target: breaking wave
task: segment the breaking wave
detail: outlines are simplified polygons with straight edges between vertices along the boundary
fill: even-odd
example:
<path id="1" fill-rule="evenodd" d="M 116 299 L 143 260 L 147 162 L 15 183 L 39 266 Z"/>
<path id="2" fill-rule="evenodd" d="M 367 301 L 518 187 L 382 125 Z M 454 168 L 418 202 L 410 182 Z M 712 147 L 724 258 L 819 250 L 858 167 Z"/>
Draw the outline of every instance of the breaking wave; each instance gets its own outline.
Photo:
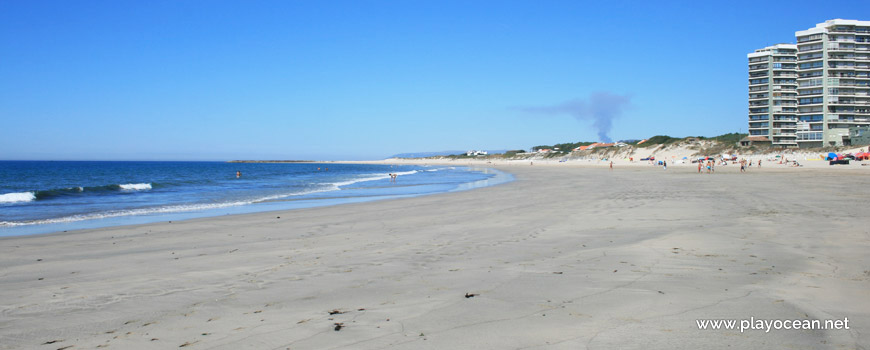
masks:
<path id="1" fill-rule="evenodd" d="M 19 193 L 8 193 L 0 195 L 0 203 L 6 203 L 27 202 L 36 200 L 36 195 L 32 192 L 21 192 Z"/>

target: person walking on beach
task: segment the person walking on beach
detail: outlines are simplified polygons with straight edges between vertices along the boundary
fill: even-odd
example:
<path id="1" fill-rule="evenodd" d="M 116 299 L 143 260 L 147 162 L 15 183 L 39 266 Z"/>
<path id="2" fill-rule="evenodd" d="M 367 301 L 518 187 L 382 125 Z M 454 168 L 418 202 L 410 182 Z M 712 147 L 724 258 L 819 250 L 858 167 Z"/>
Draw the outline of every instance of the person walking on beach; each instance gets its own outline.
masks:
<path id="1" fill-rule="evenodd" d="M 702 169 L 702 165 L 703 165 L 701 161 L 698 161 L 698 173 L 701 173 Z"/>
<path id="2" fill-rule="evenodd" d="M 758 168 L 762 167 L 761 166 L 761 161 L 759 158 L 758 163 Z"/>
<path id="3" fill-rule="evenodd" d="M 741 173 L 745 173 L 745 160 L 741 160 L 740 163 L 740 171 Z"/>
<path id="4" fill-rule="evenodd" d="M 666 170 L 667 170 L 667 161 L 665 161 L 667 160 L 663 161 L 663 169 Z"/>
<path id="5" fill-rule="evenodd" d="M 613 161 L 610 161 L 609 167 L 610 165 L 610 170 L 613 170 Z"/>

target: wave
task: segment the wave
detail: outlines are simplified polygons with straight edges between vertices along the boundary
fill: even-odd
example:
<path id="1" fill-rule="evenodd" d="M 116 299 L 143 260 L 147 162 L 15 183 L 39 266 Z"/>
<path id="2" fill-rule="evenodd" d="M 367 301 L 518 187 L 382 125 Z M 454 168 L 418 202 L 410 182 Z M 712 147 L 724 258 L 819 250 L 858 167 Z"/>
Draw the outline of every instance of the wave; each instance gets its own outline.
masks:
<path id="1" fill-rule="evenodd" d="M 0 221 L 0 227 L 21 226 L 47 224 L 68 223 L 87 220 L 102 219 L 125 216 L 173 213 L 182 212 L 224 208 L 255 203 L 252 201 L 239 201 L 237 202 L 232 202 L 208 204 L 198 204 L 180 205 L 146 208 L 138 208 L 86 214 L 81 214 L 57 218 L 23 221 Z"/>
<path id="2" fill-rule="evenodd" d="M 290 197 L 302 196 L 322 192 L 341 190 L 341 187 L 361 182 L 381 180 L 385 180 L 391 178 L 387 172 L 382 174 L 365 174 L 353 179 L 330 183 L 321 183 L 319 187 L 290 193 L 286 193 L 219 203 L 201 203 L 170 205 L 155 207 L 123 209 L 73 215 L 55 218 L 19 221 L 0 221 L 0 227 L 9 227 L 48 224 L 70 223 L 80 221 L 128 216 L 163 214 L 218 209 L 268 202 Z M 150 183 L 139 183 L 137 184 L 123 184 L 89 187 L 74 187 L 32 192 L 12 193 L 0 195 L 0 203 L 7 202 L 20 202 L 40 200 L 62 196 L 117 193 L 122 192 L 151 190 L 157 185 Z M 398 172 L 393 174 L 401 176 L 416 174 L 417 170 Z"/>
<path id="3" fill-rule="evenodd" d="M 152 185 L 149 183 L 140 183 L 136 184 L 125 184 L 117 185 L 123 190 L 148 190 L 152 189 Z"/>
<path id="4" fill-rule="evenodd" d="M 325 184 L 331 186 L 335 189 L 339 189 L 343 186 L 347 186 L 353 184 L 361 182 L 380 180 L 389 179 L 391 175 L 387 174 L 377 174 L 377 175 L 358 178 L 340 182 Z M 403 175 L 409 175 L 417 173 L 419 171 L 414 170 L 410 171 L 393 173 L 400 176 Z"/>
<path id="5" fill-rule="evenodd" d="M 267 202 L 292 196 L 298 196 L 334 190 L 329 188 L 324 188 L 263 197 L 253 199 L 219 203 L 206 203 L 173 205 L 145 208 L 135 208 L 94 213 L 80 214 L 63 217 L 37 220 L 19 221 L 0 221 L 0 227 L 9 227 L 48 224 L 68 223 L 80 221 L 128 216 L 142 215 L 165 214 L 225 208 L 248 205 L 258 203 Z"/>
<path id="6" fill-rule="evenodd" d="M 19 193 L 8 193 L 0 195 L 0 203 L 6 203 L 27 202 L 36 200 L 36 195 L 32 192 L 21 192 Z"/>
<path id="7" fill-rule="evenodd" d="M 0 195 L 0 203 L 27 202 L 37 200 L 42 200 L 60 197 L 71 196 L 109 194 L 119 192 L 127 192 L 151 190 L 153 187 L 151 183 L 137 183 L 135 184 L 117 184 L 100 186 L 59 188 L 47 190 L 40 190 L 25 192 L 4 194 Z"/>

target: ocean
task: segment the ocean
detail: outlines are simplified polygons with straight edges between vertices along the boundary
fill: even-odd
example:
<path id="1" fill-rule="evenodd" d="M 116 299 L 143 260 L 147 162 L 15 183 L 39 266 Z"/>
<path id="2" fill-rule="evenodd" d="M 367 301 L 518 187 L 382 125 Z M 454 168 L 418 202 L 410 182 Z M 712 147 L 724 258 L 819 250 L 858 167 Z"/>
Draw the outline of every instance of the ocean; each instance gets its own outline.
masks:
<path id="1" fill-rule="evenodd" d="M 474 169 L 465 167 L 439 166 L 307 163 L 271 163 L 92 161 L 0 161 L 0 236 L 24 235 L 202 217 L 322 206 L 390 198 L 397 198 L 469 189 L 510 181 L 510 175 L 490 169 Z M 389 174 L 398 174 L 393 182 Z"/>

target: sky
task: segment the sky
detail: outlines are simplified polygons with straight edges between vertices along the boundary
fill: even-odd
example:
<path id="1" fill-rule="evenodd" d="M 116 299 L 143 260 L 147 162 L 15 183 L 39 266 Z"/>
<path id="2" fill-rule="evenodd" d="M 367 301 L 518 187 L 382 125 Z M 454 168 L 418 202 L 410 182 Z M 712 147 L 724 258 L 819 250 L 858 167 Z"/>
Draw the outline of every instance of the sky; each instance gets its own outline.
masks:
<path id="1" fill-rule="evenodd" d="M 777 43 L 794 43 L 794 33 L 833 18 L 870 20 L 870 1 L 841 1 L 829 4 L 795 1 L 680 2 L 564 1 L 84 1 L 0 0 L 0 160 L 197 160 L 276 159 L 337 160 L 382 159 L 397 153 L 473 149 L 520 149 L 565 142 L 602 140 L 601 121 L 584 113 L 558 112 L 565 106 L 581 106 L 594 111 L 596 100 L 619 101 L 604 137 L 614 139 L 640 139 L 661 134 L 673 136 L 711 136 L 747 130 L 747 53 Z"/>

